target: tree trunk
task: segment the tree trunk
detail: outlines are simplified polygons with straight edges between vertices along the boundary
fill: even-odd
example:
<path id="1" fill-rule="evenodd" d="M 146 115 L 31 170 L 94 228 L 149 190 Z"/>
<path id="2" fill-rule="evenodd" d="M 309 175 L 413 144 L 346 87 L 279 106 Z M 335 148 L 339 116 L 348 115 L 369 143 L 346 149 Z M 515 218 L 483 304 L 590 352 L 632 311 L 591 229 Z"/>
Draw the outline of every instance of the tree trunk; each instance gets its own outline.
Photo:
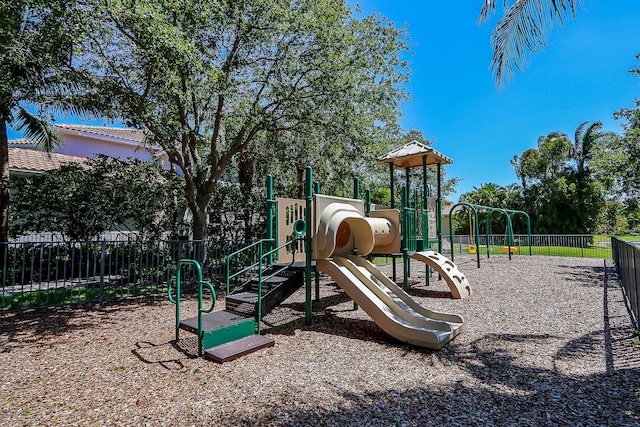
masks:
<path id="1" fill-rule="evenodd" d="M 1 173 L 0 184 L 0 213 L 1 217 L 0 230 L 0 243 L 6 243 L 8 240 L 8 225 L 9 203 L 9 168 L 8 145 L 8 139 L 6 123 L 6 117 L 3 115 L 0 119 L 0 169 Z"/>
<path id="2" fill-rule="evenodd" d="M 242 213 L 242 219 L 244 223 L 244 240 L 247 241 L 253 240 L 253 206 L 252 193 L 254 169 L 253 160 L 250 154 L 246 153 L 242 153 L 238 166 L 238 177 L 243 200 Z"/>
<path id="3" fill-rule="evenodd" d="M 192 212 L 193 218 L 192 231 L 194 240 L 206 240 L 208 237 L 206 210 L 200 206 L 199 202 L 196 211 Z"/>
<path id="4" fill-rule="evenodd" d="M 194 251 L 193 258 L 203 265 L 206 258 L 206 242 L 208 237 L 207 226 L 206 209 L 201 208 L 199 203 L 197 206 L 196 212 L 192 212 L 193 216 L 193 221 L 192 228 L 194 244 Z"/>
<path id="5" fill-rule="evenodd" d="M 9 167 L 8 144 L 8 139 L 6 123 L 7 123 L 7 114 L 0 115 L 0 168 L 1 172 L 0 183 L 0 214 L 1 218 L 0 229 L 0 267 L 3 267 L 8 243 L 8 223 L 10 194 L 9 193 Z"/>

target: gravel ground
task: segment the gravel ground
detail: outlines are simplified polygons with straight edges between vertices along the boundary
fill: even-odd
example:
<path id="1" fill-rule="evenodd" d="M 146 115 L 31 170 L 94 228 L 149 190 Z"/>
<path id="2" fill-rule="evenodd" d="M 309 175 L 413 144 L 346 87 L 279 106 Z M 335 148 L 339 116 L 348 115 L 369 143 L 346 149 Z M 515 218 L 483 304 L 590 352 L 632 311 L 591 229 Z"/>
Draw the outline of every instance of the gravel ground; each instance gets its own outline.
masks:
<path id="1" fill-rule="evenodd" d="M 352 303 L 328 277 L 322 280 L 320 300 L 314 304 L 313 325 L 304 325 L 304 290 L 297 293 L 264 318 L 263 332 L 275 339 L 275 346 L 221 365 L 195 357 L 195 340 L 185 332 L 179 344 L 174 342 L 174 306 L 161 298 L 123 301 L 99 307 L 70 307 L 0 316 L 0 426 L 170 425 L 183 426 L 450 426 L 549 426 L 640 425 L 640 350 L 611 261 L 554 257 L 494 256 L 477 269 L 473 257 L 456 257 L 459 268 L 468 276 L 474 293 L 466 300 L 452 300 L 445 282 L 432 279 L 431 287 L 425 287 L 424 264 L 412 263 L 411 296 L 430 309 L 464 315 L 466 329 L 439 352 L 417 348 L 398 342 L 379 329 L 362 310 L 354 311 Z M 182 313 L 194 312 L 196 304 L 188 297 Z M 223 309 L 224 301 L 219 301 L 215 309 Z M 390 265 L 381 268 L 391 275 Z"/>

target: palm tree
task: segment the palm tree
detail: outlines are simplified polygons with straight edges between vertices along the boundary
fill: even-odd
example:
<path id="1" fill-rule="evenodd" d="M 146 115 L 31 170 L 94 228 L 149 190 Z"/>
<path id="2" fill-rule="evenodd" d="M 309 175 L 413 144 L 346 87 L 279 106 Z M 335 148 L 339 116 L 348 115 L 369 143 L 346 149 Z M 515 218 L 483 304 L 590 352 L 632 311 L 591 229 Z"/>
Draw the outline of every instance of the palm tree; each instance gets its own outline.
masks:
<path id="1" fill-rule="evenodd" d="M 522 71 L 522 67 L 526 64 L 530 55 L 534 55 L 545 48 L 547 36 L 551 34 L 555 24 L 562 26 L 568 17 L 575 18 L 577 5 L 583 4 L 583 0 L 516 0 L 512 3 L 508 0 L 503 0 L 504 16 L 499 20 L 494 28 L 491 39 L 493 54 L 491 67 L 498 87 L 503 88 L 506 79 L 512 78 L 515 71 Z M 485 0 L 479 19 L 479 24 L 484 25 L 497 8 L 497 0 Z"/>
<path id="2" fill-rule="evenodd" d="M 587 167 L 587 161 L 591 158 L 592 150 L 599 139 L 605 135 L 602 131 L 603 124 L 599 121 L 596 121 L 590 124 L 586 121 L 579 125 L 576 130 L 571 154 L 576 163 L 578 176 L 583 176 Z"/>
<path id="3" fill-rule="evenodd" d="M 21 0 L 9 2 L 3 2 L 0 8 L 0 201 L 0 249 L 4 248 L 8 238 L 9 178 L 8 135 L 7 129 L 10 124 L 16 131 L 22 131 L 26 137 L 35 138 L 41 150 L 51 151 L 59 144 L 59 137 L 44 115 L 31 113 L 25 106 L 36 107 L 42 112 L 52 107 L 57 111 L 69 111 L 78 112 L 77 108 L 67 105 L 62 101 L 55 102 L 56 95 L 60 95 L 66 90 L 60 72 L 60 67 L 71 58 L 73 50 L 72 35 L 68 28 L 75 2 L 71 0 Z"/>

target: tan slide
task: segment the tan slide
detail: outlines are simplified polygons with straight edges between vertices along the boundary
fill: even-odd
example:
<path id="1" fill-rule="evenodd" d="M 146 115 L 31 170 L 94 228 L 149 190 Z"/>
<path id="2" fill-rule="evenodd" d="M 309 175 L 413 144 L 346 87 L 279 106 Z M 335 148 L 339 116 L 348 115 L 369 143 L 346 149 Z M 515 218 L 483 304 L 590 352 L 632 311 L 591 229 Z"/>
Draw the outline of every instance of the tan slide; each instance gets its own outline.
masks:
<path id="1" fill-rule="evenodd" d="M 465 275 L 459 271 L 456 265 L 449 259 L 435 251 L 423 251 L 419 252 L 416 252 L 411 255 L 411 258 L 418 260 L 435 269 L 446 281 L 450 289 L 454 299 L 461 299 L 471 295 L 471 290 L 470 285 Z"/>
<path id="2" fill-rule="evenodd" d="M 329 274 L 335 281 L 385 332 L 402 341 L 413 345 L 435 349 L 439 349 L 459 333 L 463 326 L 463 320 L 461 316 L 436 312 L 426 309 L 416 302 L 398 286 L 385 276 L 372 264 L 362 257 L 350 256 L 349 258 L 335 257 L 331 260 L 317 260 L 316 266 L 318 270 Z"/>

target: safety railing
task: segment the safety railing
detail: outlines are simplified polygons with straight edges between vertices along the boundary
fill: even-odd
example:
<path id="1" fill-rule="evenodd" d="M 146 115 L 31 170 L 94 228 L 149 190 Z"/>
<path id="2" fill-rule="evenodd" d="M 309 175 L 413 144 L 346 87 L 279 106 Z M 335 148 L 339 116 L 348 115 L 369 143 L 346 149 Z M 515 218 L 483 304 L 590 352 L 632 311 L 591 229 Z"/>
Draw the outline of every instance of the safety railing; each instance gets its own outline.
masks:
<path id="1" fill-rule="evenodd" d="M 403 231 L 402 230 L 403 238 L 403 249 L 411 253 L 417 250 L 416 220 L 416 209 L 412 208 L 405 207 L 403 210 L 403 219 L 402 223 Z"/>
<path id="2" fill-rule="evenodd" d="M 508 246 L 508 236 L 504 234 L 490 234 L 488 240 L 483 233 L 478 236 L 479 243 L 477 247 L 475 235 L 455 235 L 453 244 L 447 236 L 443 236 L 445 243 L 443 251 L 445 255 L 450 254 L 453 250 L 455 255 L 479 252 L 482 256 L 507 255 L 509 249 L 513 255 L 536 255 L 594 258 L 612 259 L 611 238 L 605 235 L 532 235 L 529 244 L 529 236 L 525 234 L 514 234 L 512 246 Z"/>
<path id="3" fill-rule="evenodd" d="M 245 246 L 247 242 L 210 239 L 206 241 L 176 240 L 134 241 L 129 242 L 115 241 L 33 242 L 16 242 L 0 245 L 0 313 L 84 303 L 98 303 L 146 295 L 166 294 L 167 284 L 180 259 L 195 259 L 200 261 L 204 278 L 217 286 L 223 286 L 227 268 L 225 258 L 227 254 Z M 183 280 L 183 291 L 196 291 L 195 280 Z M 194 273 L 190 268 L 183 278 Z"/>
<path id="4" fill-rule="evenodd" d="M 227 296 L 230 292 L 231 280 L 238 278 L 245 273 L 254 271 L 262 262 L 262 255 L 268 251 L 272 254 L 271 250 L 275 244 L 275 239 L 262 239 L 247 246 L 229 254 L 226 257 L 226 264 L 225 287 Z M 231 267 L 234 259 L 237 259 L 235 265 L 245 265 L 245 267 L 239 267 L 238 271 L 231 273 Z"/>
<path id="5" fill-rule="evenodd" d="M 295 254 L 298 241 L 304 240 L 301 236 L 290 240 L 279 246 L 265 250 L 266 245 L 273 246 L 273 239 L 263 239 L 237 251 L 227 256 L 227 265 L 226 286 L 227 296 L 230 292 L 230 288 L 231 280 L 248 272 L 254 272 L 257 268 L 258 291 L 257 296 L 256 319 L 256 332 L 260 334 L 262 311 L 263 283 L 273 277 L 278 275 L 291 267 L 295 261 Z M 265 266 L 270 267 L 274 254 L 288 246 L 291 248 L 291 262 L 274 269 L 268 275 L 264 275 L 264 270 Z M 234 258 L 255 250 L 257 250 L 257 257 L 250 256 L 249 259 L 255 259 L 250 264 L 234 273 L 230 273 L 230 262 Z"/>
<path id="6" fill-rule="evenodd" d="M 187 259 L 182 259 L 178 261 L 176 269 L 176 274 L 172 276 L 168 286 L 167 291 L 169 301 L 176 305 L 176 322 L 175 326 L 176 330 L 176 341 L 179 341 L 180 322 L 180 309 L 182 273 L 182 267 L 186 265 L 194 265 L 198 283 L 197 287 L 198 291 L 198 307 L 197 311 L 198 327 L 198 356 L 202 356 L 204 335 L 202 324 L 202 318 L 203 314 L 210 313 L 214 308 L 216 300 L 216 293 L 211 283 L 203 280 L 202 269 L 200 263 L 195 260 Z M 212 295 L 212 302 L 210 308 L 206 309 L 202 309 L 203 299 L 203 289 L 204 285 L 208 288 Z M 172 283 L 175 283 L 175 299 L 172 295 Z"/>
<path id="7" fill-rule="evenodd" d="M 632 320 L 636 329 L 640 329 L 640 249 L 636 243 L 629 242 L 612 236 L 611 242 L 613 257 L 624 292 L 627 304 L 632 315 Z"/>

